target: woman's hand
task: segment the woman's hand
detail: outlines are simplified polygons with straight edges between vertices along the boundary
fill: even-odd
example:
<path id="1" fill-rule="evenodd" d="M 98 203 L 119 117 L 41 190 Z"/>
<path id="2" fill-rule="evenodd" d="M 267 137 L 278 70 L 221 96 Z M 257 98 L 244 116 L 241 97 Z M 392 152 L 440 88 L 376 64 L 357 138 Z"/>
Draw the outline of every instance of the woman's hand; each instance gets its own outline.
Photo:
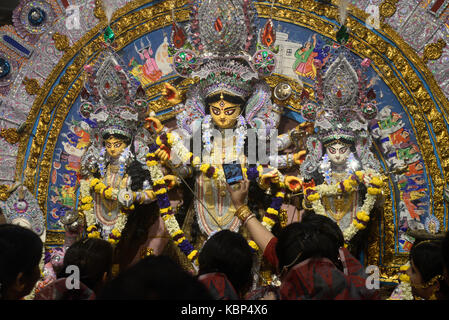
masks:
<path id="1" fill-rule="evenodd" d="M 165 83 L 161 93 L 172 105 L 176 105 L 182 102 L 182 100 L 180 92 L 173 86 L 169 83 Z"/>
<path id="2" fill-rule="evenodd" d="M 298 177 L 292 176 L 286 176 L 284 180 L 284 183 L 290 191 L 294 192 L 298 192 L 301 190 L 302 186 L 302 181 Z"/>
<path id="3" fill-rule="evenodd" d="M 231 196 L 231 199 L 235 208 L 237 209 L 244 205 L 246 201 L 248 194 L 250 181 L 246 179 L 239 182 L 238 187 L 234 189 L 233 187 L 228 184 L 227 183 L 227 188 Z"/>

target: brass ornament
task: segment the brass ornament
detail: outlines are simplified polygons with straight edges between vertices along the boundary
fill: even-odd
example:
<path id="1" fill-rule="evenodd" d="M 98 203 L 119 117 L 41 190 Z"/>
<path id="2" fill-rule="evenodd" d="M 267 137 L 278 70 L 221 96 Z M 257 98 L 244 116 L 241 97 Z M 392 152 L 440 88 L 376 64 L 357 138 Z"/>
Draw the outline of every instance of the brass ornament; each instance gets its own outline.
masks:
<path id="1" fill-rule="evenodd" d="M 143 248 L 141 251 L 141 259 L 143 259 L 147 257 L 155 255 L 154 250 L 155 249 L 151 248 L 147 247 L 149 248 Z"/>
<path id="2" fill-rule="evenodd" d="M 286 100 L 291 96 L 293 91 L 291 85 L 285 82 L 281 82 L 275 87 L 273 93 L 275 98 L 281 101 L 285 101 Z"/>
<path id="3" fill-rule="evenodd" d="M 379 9 L 379 13 L 382 17 L 386 18 L 390 18 L 391 17 L 396 13 L 397 7 L 396 7 L 398 0 L 384 0 L 384 2 L 380 4 Z"/>
<path id="4" fill-rule="evenodd" d="M 8 128 L 6 129 L 1 129 L 0 132 L 0 136 L 8 142 L 8 143 L 13 145 L 19 142 L 20 140 L 20 136 L 15 128 Z"/>
<path id="5" fill-rule="evenodd" d="M 283 229 L 284 228 L 287 226 L 288 222 L 288 214 L 286 209 L 280 209 L 279 212 L 279 219 L 280 225 Z"/>
<path id="6" fill-rule="evenodd" d="M 23 83 L 25 86 L 25 88 L 26 92 L 30 95 L 35 95 L 40 92 L 40 87 L 39 82 L 35 79 L 31 79 L 27 77 L 25 77 L 23 81 Z"/>
<path id="7" fill-rule="evenodd" d="M 56 33 L 53 34 L 52 38 L 54 41 L 55 46 L 57 50 L 61 51 L 65 51 L 69 49 L 70 47 L 70 45 L 69 38 L 65 35 L 60 34 L 56 32 Z"/>
<path id="8" fill-rule="evenodd" d="M 277 104 L 288 108 L 292 108 L 295 110 L 301 110 L 302 107 L 300 103 L 300 96 L 303 90 L 307 90 L 309 94 L 309 98 L 312 99 L 314 98 L 313 90 L 309 90 L 305 88 L 299 83 L 293 80 L 288 77 L 278 74 L 265 78 L 266 83 L 272 88 L 273 94 L 273 101 Z M 291 89 L 291 93 L 286 99 L 282 100 L 276 98 L 275 89 L 282 84 L 287 84 Z"/>
<path id="9" fill-rule="evenodd" d="M 438 60 L 441 56 L 443 52 L 443 48 L 447 47 L 446 46 L 446 42 L 444 40 L 440 39 L 435 43 L 427 44 L 424 49 L 423 56 L 424 63 L 426 63 L 430 60 Z"/>

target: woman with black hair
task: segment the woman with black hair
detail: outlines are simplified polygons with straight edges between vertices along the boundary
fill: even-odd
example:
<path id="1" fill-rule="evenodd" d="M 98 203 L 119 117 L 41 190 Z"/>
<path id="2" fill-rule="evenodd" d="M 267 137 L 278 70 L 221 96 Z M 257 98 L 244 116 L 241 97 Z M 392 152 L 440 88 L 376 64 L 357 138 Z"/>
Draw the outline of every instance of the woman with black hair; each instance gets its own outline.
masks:
<path id="1" fill-rule="evenodd" d="M 409 254 L 410 266 L 407 270 L 407 274 L 410 278 L 410 282 L 414 296 L 427 300 L 447 300 L 449 297 L 449 288 L 444 278 L 444 262 L 442 254 L 442 245 L 441 241 L 435 240 L 425 240 L 413 245 Z"/>
<path id="2" fill-rule="evenodd" d="M 123 230 L 121 239 L 116 247 L 115 254 L 116 258 L 115 261 L 119 266 L 120 273 L 136 263 L 141 259 L 150 254 L 159 254 L 165 251 L 169 236 L 165 234 L 164 224 L 159 215 L 159 209 L 156 202 L 144 204 L 136 204 L 134 210 L 129 213 L 127 222 Z"/>
<path id="3" fill-rule="evenodd" d="M 42 255 L 43 243 L 37 234 L 30 230 L 17 225 L 5 224 L 0 225 L 0 300 L 16 300 L 21 299 L 30 293 L 33 288 L 40 277 L 40 270 L 39 265 Z"/>
<path id="4" fill-rule="evenodd" d="M 87 238 L 77 241 L 70 246 L 65 253 L 63 265 L 55 281 L 51 282 L 37 292 L 34 300 L 93 300 L 101 291 L 104 285 L 112 277 L 113 253 L 113 248 L 110 243 L 102 239 Z"/>
<path id="5" fill-rule="evenodd" d="M 281 230 L 277 238 L 259 222 L 244 203 L 244 199 L 248 192 L 249 181 L 245 180 L 240 183 L 239 189 L 235 190 L 228 188 L 234 204 L 239 210 L 239 217 L 246 225 L 251 236 L 263 252 L 265 258 L 276 269 L 282 283 L 278 292 L 280 299 L 294 300 L 327 299 L 378 299 L 378 291 L 367 289 L 366 284 L 367 276 L 362 265 L 349 252 L 343 245 L 343 236 L 337 225 L 327 217 L 313 214 L 304 216 L 304 221 L 290 224 Z"/>
<path id="6" fill-rule="evenodd" d="M 148 256 L 131 267 L 106 284 L 103 291 L 97 298 L 97 300 L 169 300 L 173 301 L 190 300 L 213 300 L 205 286 L 198 281 L 193 275 L 187 272 L 178 264 L 168 257 L 164 256 Z M 166 311 L 166 304 L 159 304 L 162 312 Z M 158 306 L 154 305 L 150 307 L 152 311 L 158 310 Z"/>
<path id="7" fill-rule="evenodd" d="M 198 279 L 209 288 L 210 293 L 218 300 L 229 300 L 242 299 L 250 288 L 252 281 L 253 252 L 242 235 L 228 230 L 223 230 L 214 234 L 206 241 L 199 254 L 199 266 Z"/>
<path id="8" fill-rule="evenodd" d="M 446 232 L 444 239 L 442 241 L 442 253 L 444 265 L 444 277 L 447 284 L 449 285 L 449 232 Z"/>

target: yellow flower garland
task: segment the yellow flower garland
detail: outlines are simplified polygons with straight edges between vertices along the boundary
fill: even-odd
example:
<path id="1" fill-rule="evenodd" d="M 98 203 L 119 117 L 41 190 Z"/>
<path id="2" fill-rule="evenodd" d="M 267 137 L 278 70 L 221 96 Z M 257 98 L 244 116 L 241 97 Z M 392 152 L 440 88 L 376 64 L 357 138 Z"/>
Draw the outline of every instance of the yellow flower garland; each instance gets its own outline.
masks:
<path id="1" fill-rule="evenodd" d="M 307 196 L 307 200 L 311 202 L 314 211 L 318 214 L 326 215 L 325 209 L 320 200 L 324 196 L 328 196 L 346 192 L 352 192 L 359 183 L 365 183 L 364 176 L 366 175 L 361 171 L 357 171 L 355 174 L 359 181 L 358 183 L 355 179 L 350 178 L 343 181 L 343 191 L 340 182 L 330 186 L 326 185 L 322 185 L 308 188 L 304 191 L 307 195 L 309 189 L 313 192 Z M 350 241 L 357 231 L 365 229 L 366 225 L 358 221 L 369 222 L 369 212 L 371 212 L 378 195 L 382 193 L 381 188 L 367 187 L 367 194 L 361 209 L 356 215 L 358 219 L 354 219 L 347 229 L 343 232 L 346 243 Z M 369 184 L 381 187 L 383 184 L 383 180 L 379 177 L 374 176 L 370 179 Z"/>
<path id="2" fill-rule="evenodd" d="M 372 195 L 377 195 L 381 193 L 382 192 L 381 189 L 377 188 L 369 187 L 368 189 L 367 187 L 367 192 Z"/>
<path id="3" fill-rule="evenodd" d="M 173 207 L 169 206 L 165 208 L 160 208 L 160 214 L 164 222 L 164 224 L 170 236 L 174 241 L 176 245 L 182 244 L 186 239 L 184 236 L 179 239 L 175 240 L 175 238 L 183 233 L 176 219 L 171 212 Z M 165 182 L 163 174 L 159 166 L 157 161 L 149 160 L 147 163 L 154 186 L 165 185 Z M 198 265 L 198 261 L 197 257 L 198 253 L 198 250 L 194 249 L 186 256 L 193 264 L 196 268 Z M 159 196 L 164 195 L 168 192 L 167 188 L 161 188 L 154 193 Z M 148 153 L 147 158 L 155 159 L 155 153 Z M 157 140 L 156 143 L 159 144 Z M 159 141 L 161 143 L 160 138 Z"/>
<path id="4" fill-rule="evenodd" d="M 93 211 L 94 206 L 93 202 L 93 198 L 90 194 L 89 189 L 90 189 L 109 200 L 117 200 L 113 198 L 118 192 L 118 190 L 106 185 L 98 178 L 92 178 L 87 181 L 83 181 L 81 185 L 80 200 L 81 204 L 79 208 L 80 211 L 86 218 L 88 225 L 86 230 L 88 238 L 101 238 L 101 234 L 95 225 L 95 215 Z M 107 241 L 113 244 L 117 244 L 121 236 L 121 231 L 125 226 L 127 218 L 127 213 L 121 209 L 119 215 L 119 217 L 114 228 L 112 229 Z M 134 210 L 134 203 L 130 207 L 122 209 L 130 210 Z M 110 238 L 112 234 L 114 238 Z"/>

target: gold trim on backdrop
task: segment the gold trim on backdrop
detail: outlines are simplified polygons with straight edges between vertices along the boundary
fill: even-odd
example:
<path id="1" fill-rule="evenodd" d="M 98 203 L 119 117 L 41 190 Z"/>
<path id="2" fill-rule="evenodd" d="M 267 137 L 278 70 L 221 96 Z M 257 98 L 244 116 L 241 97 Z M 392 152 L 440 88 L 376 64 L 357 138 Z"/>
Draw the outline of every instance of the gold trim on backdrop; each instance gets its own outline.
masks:
<path id="1" fill-rule="evenodd" d="M 18 133 L 16 128 L 2 128 L 0 131 L 0 137 L 1 137 L 7 141 L 8 143 L 13 145 L 19 142 L 20 140 L 20 136 Z"/>
<path id="2" fill-rule="evenodd" d="M 5 201 L 9 198 L 10 192 L 9 193 L 10 187 L 6 185 L 0 185 L 0 199 L 1 201 Z"/>
<path id="3" fill-rule="evenodd" d="M 38 80 L 34 79 L 31 79 L 27 77 L 26 76 L 22 82 L 23 85 L 25 85 L 25 91 L 30 95 L 36 95 L 40 90 L 40 86 Z"/>
<path id="4" fill-rule="evenodd" d="M 443 52 L 443 48 L 447 47 L 446 46 L 446 42 L 444 40 L 440 39 L 435 43 L 427 44 L 424 49 L 423 58 L 424 62 L 426 63 L 430 60 L 438 60 L 441 56 Z"/>
<path id="5" fill-rule="evenodd" d="M 379 9 L 379 14 L 384 18 L 389 18 L 393 16 L 396 13 L 397 7 L 396 7 L 398 0 L 386 0 L 382 3 L 380 4 Z"/>
<path id="6" fill-rule="evenodd" d="M 422 59 L 402 40 L 392 28 L 384 24 L 377 32 L 393 42 L 397 47 L 392 45 L 348 15 L 347 25 L 352 31 L 353 51 L 360 56 L 370 58 L 376 71 L 388 85 L 401 104 L 413 120 L 415 134 L 422 153 L 426 169 L 434 184 L 433 205 L 435 214 L 442 223 L 445 217 L 442 202 L 442 190 L 449 176 L 449 137 L 446 126 L 446 115 L 449 109 L 449 103 Z M 38 191 L 38 200 L 42 208 L 46 208 L 46 203 L 53 150 L 68 111 L 78 95 L 82 84 L 79 76 L 83 67 L 101 48 L 102 39 L 101 32 L 106 26 L 105 16 L 100 7 L 101 1 L 97 0 L 95 15 L 102 18 L 98 25 L 91 30 L 76 43 L 66 49 L 63 56 L 44 83 L 36 98 L 26 122 L 26 128 L 31 128 L 37 122 L 37 129 L 34 138 L 21 137 L 16 175 L 19 181 L 23 173 L 25 185 L 34 192 Z M 175 18 L 179 23 L 189 19 L 189 9 L 185 7 L 187 1 L 166 1 L 137 10 L 140 7 L 151 2 L 147 0 L 139 0 L 132 2 L 117 10 L 114 14 L 111 26 L 116 35 L 115 46 L 120 50 L 142 36 L 158 29 L 168 26 L 172 23 L 171 8 L 176 5 Z M 334 20 L 338 17 L 338 8 L 331 6 L 323 6 L 312 0 L 297 1 L 289 0 L 279 0 L 273 13 L 273 19 L 305 27 L 335 40 L 337 25 L 319 16 Z M 387 199 L 382 227 L 385 235 L 385 255 L 372 258 L 387 266 L 403 260 L 403 255 L 394 255 L 394 230 L 391 198 Z M 146 89 L 153 110 L 158 112 L 168 109 L 168 104 L 159 98 L 163 83 L 159 83 Z M 268 18 L 271 13 L 271 4 L 255 2 L 260 17 Z M 366 19 L 367 13 L 351 6 L 350 14 L 362 20 Z M 436 151 L 426 130 L 431 126 L 435 132 L 434 142 L 436 146 Z M 439 112 L 426 89 L 427 85 L 443 113 Z M 59 83 L 53 88 L 60 74 L 73 58 L 72 63 L 61 78 Z M 25 168 L 23 169 L 29 138 L 32 142 Z M 193 82 L 185 79 L 178 87 L 188 88 Z M 434 149 L 441 160 L 443 175 L 438 167 Z M 424 85 L 416 73 L 415 67 L 425 80 Z M 175 114 L 171 112 L 163 116 L 166 121 Z M 436 56 L 429 48 L 428 58 Z M 44 151 L 45 137 L 49 137 Z M 51 233 L 48 241 L 54 243 Z M 36 172 L 41 172 L 37 182 Z M 394 64 L 394 68 L 390 65 L 390 61 Z"/>
<path id="7" fill-rule="evenodd" d="M 56 33 L 53 34 L 52 38 L 54 41 L 56 49 L 60 51 L 65 51 L 69 49 L 70 47 L 70 42 L 67 36 L 66 35 L 62 35 L 56 32 Z"/>

